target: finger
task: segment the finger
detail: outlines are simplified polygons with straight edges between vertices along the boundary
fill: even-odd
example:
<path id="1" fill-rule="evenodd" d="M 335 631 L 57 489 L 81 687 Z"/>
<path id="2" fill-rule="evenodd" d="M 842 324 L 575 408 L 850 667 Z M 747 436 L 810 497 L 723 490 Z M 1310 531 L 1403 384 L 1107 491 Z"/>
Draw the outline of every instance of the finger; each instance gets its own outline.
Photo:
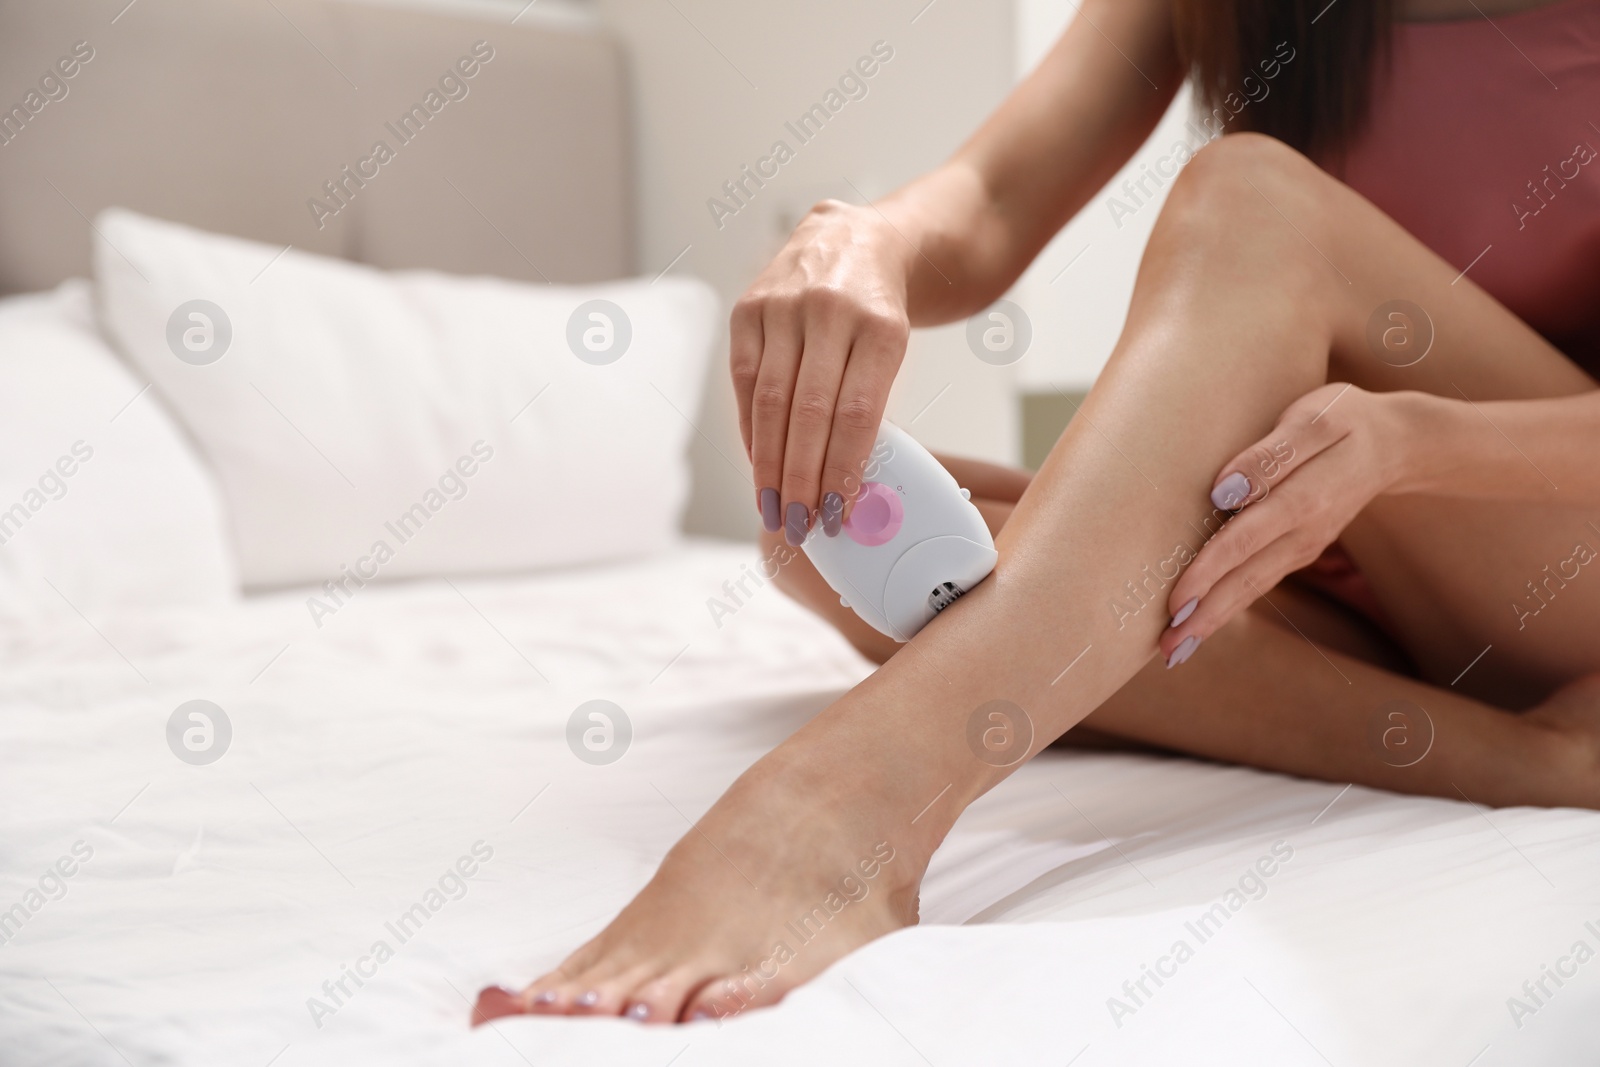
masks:
<path id="1" fill-rule="evenodd" d="M 1314 390 L 1285 408 L 1272 432 L 1240 452 L 1223 465 L 1213 484 L 1211 498 L 1214 507 L 1226 511 L 1238 510 L 1265 497 L 1272 487 L 1348 433 L 1347 424 L 1325 416 L 1331 405 L 1350 385 L 1335 384 Z"/>
<path id="2" fill-rule="evenodd" d="M 748 458 L 752 458 L 752 420 L 751 403 L 761 360 L 763 337 L 761 303 L 756 300 L 742 300 L 736 303 L 730 316 L 730 370 L 738 411 L 739 427 Z"/>
<path id="3" fill-rule="evenodd" d="M 1158 644 L 1160 653 L 1171 667 L 1185 662 L 1205 638 L 1220 629 L 1289 574 L 1310 562 L 1318 554 L 1313 540 L 1297 529 L 1272 543 L 1217 581 L 1184 622 L 1164 632 Z"/>
<path id="4" fill-rule="evenodd" d="M 891 324 L 874 324 L 857 335 L 840 386 L 821 479 L 823 534 L 836 537 L 851 505 L 869 477 L 868 465 L 893 381 L 904 356 L 906 331 Z"/>
<path id="5" fill-rule="evenodd" d="M 1204 544 L 1174 585 L 1168 599 L 1169 614 L 1177 621 L 1187 617 L 1185 610 L 1192 601 L 1205 599 L 1218 581 L 1297 526 L 1303 518 L 1304 493 L 1294 491 L 1294 485 L 1285 485 L 1271 500 L 1252 506 L 1230 518 L 1214 536 Z"/>
<path id="6" fill-rule="evenodd" d="M 763 343 L 761 359 L 751 400 L 753 474 L 764 528 L 770 532 L 778 531 L 782 523 L 779 490 L 783 468 L 783 456 L 795 378 L 800 360 L 803 336 L 797 305 L 793 301 L 769 299 L 763 309 Z"/>
<path id="7" fill-rule="evenodd" d="M 835 407 L 851 344 L 851 323 L 841 315 L 822 315 L 807 323 L 805 344 L 798 369 L 785 446 L 781 492 L 786 542 L 793 547 L 803 543 L 819 503 L 821 475 L 835 413 Z"/>

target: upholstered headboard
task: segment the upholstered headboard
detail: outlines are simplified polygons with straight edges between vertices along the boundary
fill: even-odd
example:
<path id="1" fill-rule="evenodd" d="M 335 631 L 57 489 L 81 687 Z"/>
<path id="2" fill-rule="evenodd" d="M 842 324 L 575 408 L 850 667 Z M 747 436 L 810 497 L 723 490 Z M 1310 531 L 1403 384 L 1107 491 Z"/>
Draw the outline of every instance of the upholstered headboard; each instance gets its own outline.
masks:
<path id="1" fill-rule="evenodd" d="M 424 267 L 533 280 L 588 281 L 624 275 L 634 270 L 630 135 L 625 65 L 616 41 L 586 20 L 489 5 L 453 13 L 337 0 L 0 0 L 0 293 L 36 290 L 89 271 L 90 219 L 111 204 L 209 229 L 392 268 Z"/>

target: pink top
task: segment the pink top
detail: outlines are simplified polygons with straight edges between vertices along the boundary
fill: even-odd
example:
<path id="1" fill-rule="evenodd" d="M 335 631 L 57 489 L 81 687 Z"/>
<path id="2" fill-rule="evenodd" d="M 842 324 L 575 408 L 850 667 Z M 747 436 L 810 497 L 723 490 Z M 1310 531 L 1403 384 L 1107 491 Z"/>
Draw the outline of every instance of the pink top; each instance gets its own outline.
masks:
<path id="1" fill-rule="evenodd" d="M 1390 65 L 1376 75 L 1368 123 L 1333 171 L 1591 373 L 1600 373 L 1600 43 L 1600 0 L 1560 0 L 1546 6 L 1498 18 L 1395 25 Z M 1337 541 L 1313 565 L 1298 573 L 1303 579 L 1393 631 L 1368 582 Z"/>
<path id="2" fill-rule="evenodd" d="M 1600 49 L 1600 0 L 1562 0 L 1545 6 L 1491 20 L 1476 16 L 1458 21 L 1395 24 L 1390 68 L 1376 77 L 1368 124 L 1336 171 L 1351 186 L 1593 374 L 1600 369 Z"/>

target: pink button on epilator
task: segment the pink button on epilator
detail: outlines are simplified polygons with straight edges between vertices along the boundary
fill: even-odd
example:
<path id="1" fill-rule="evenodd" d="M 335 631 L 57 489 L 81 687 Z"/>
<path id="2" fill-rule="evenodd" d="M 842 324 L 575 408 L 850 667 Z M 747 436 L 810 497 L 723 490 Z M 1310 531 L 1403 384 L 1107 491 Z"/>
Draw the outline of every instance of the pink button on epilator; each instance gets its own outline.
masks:
<path id="1" fill-rule="evenodd" d="M 885 544 L 897 534 L 902 525 L 904 517 L 904 506 L 899 494 L 891 487 L 882 483 L 866 483 L 862 496 L 856 502 L 849 518 L 843 525 L 844 532 L 856 543 L 869 547 Z"/>

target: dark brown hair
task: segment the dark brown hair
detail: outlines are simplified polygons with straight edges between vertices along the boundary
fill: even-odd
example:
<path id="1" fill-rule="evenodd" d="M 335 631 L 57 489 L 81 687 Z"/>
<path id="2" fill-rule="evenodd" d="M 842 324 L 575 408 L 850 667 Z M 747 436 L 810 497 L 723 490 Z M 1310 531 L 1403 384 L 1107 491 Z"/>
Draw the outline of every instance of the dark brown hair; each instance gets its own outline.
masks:
<path id="1" fill-rule="evenodd" d="M 1226 122 L 1226 132 L 1249 130 L 1273 136 L 1319 160 L 1335 159 L 1360 129 L 1366 114 L 1375 69 L 1386 60 L 1395 0 L 1195 0 L 1174 0 L 1174 23 L 1177 46 L 1203 110 Z"/>

